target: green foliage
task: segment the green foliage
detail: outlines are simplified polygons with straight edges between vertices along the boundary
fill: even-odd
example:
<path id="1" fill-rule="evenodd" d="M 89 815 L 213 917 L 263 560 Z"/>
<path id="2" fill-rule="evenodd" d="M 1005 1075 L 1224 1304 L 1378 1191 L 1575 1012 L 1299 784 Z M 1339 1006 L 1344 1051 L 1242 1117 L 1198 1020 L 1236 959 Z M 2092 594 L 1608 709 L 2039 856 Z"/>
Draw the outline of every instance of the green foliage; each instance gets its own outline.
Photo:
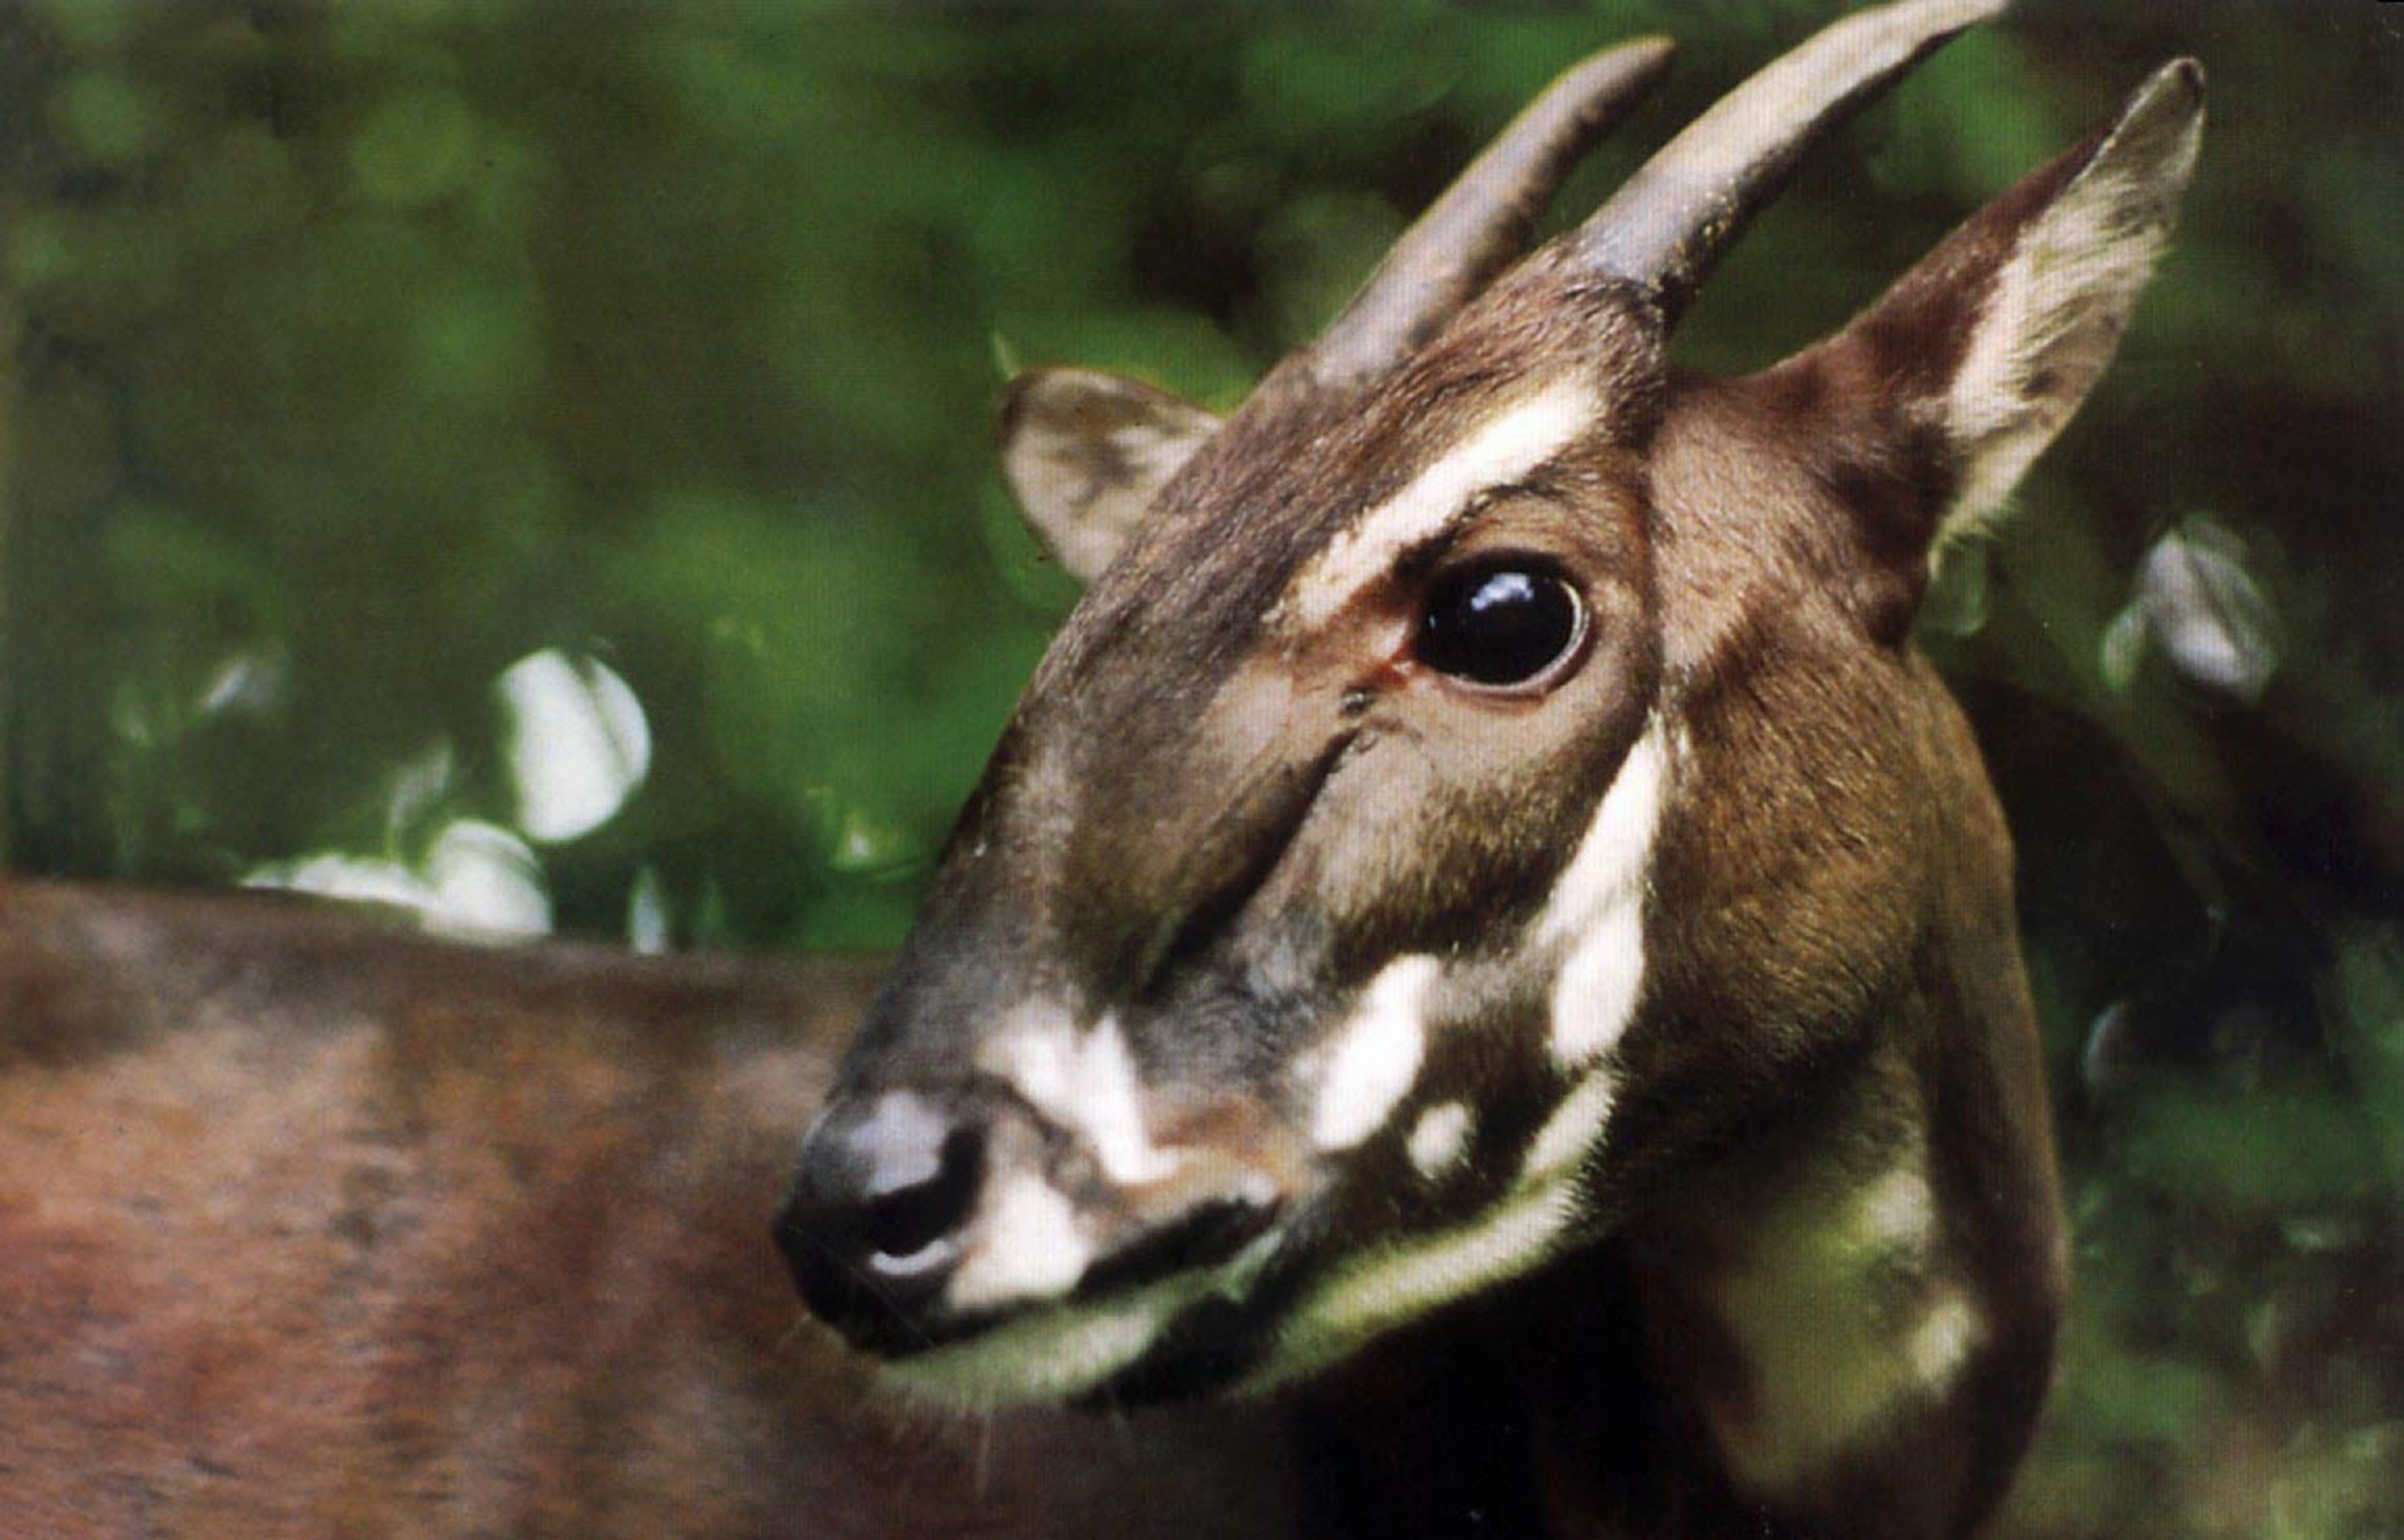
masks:
<path id="1" fill-rule="evenodd" d="M 1009 516 L 986 428 L 1008 363 L 1066 361 L 1133 370 L 1221 407 L 1323 319 L 1475 144 L 1556 69 L 1602 39 L 1657 30 L 1681 38 L 1678 73 L 1564 199 L 1587 204 L 1716 88 L 1816 23 L 1822 3 L 914 8 L 42 0 L 0 15 L 0 323 L 11 340 L 0 576 L 1 852 L 24 870 L 510 897 L 482 920 L 713 946 L 888 945 L 1042 641 L 1073 595 Z M 2023 1536 L 2375 1536 L 2404 1524 L 2404 623 L 2398 421 L 2404 421 L 2404 54 L 2372 5 L 2119 7 L 2055 0 L 1952 47 L 1812 163 L 1718 277 L 1680 344 L 1699 367 L 1750 368 L 1835 325 L 1978 202 L 2065 144 L 2154 62 L 2192 50 L 2211 68 L 2214 123 L 2182 233 L 2112 377 L 2021 496 L 2021 516 L 1942 573 L 1923 639 L 1963 685 L 2022 840 L 2024 918 L 2046 1023 L 2075 1209 L 2078 1287 L 2056 1409 L 2004 1530 Z M 539 816 L 516 754 L 536 715 L 596 749 L 595 821 Z"/>

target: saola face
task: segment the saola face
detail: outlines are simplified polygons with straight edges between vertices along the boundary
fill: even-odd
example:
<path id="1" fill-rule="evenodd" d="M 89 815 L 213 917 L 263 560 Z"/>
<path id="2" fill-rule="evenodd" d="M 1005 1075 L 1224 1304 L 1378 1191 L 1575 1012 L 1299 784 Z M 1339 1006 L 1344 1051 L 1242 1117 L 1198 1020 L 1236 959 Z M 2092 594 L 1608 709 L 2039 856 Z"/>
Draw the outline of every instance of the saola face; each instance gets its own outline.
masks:
<path id="1" fill-rule="evenodd" d="M 943 1281 L 944 1312 L 960 1331 L 1070 1291 L 1111 1301 L 1147 1283 L 1146 1368 L 1161 1384 L 1285 1367 L 1305 1317 L 1242 1308 L 1272 1294 L 1393 1294 L 1333 1263 L 1415 1236 L 1434 1254 L 1469 1243 L 1444 1232 L 1512 1195 L 1529 1230 L 1502 1271 L 1543 1255 L 1533 1231 L 1565 1229 L 1578 1138 L 1553 1132 L 1529 1193 L 1494 1179 L 1500 1156 L 1523 1161 L 1573 1070 L 1617 1036 L 1634 1008 L 1640 860 L 1659 806 L 1662 743 L 1646 733 L 1657 676 L 1637 403 L 1658 388 L 1647 335 L 1616 300 L 1539 265 L 1492 292 L 1382 394 L 1295 438 L 1291 417 L 1233 422 L 1169 485 L 1139 543 L 1101 578 L 1024 700 L 855 1062 L 866 1141 L 886 1139 L 875 1107 L 900 1063 L 920 1101 L 981 1107 L 986 1230 Z M 1077 1311 L 922 1357 L 929 1375 L 1007 1358 L 1006 1374 L 1094 1374 L 1059 1334 Z M 1580 951 L 1591 982 L 1556 1011 L 1560 977 Z M 1002 1205 L 1049 1220 L 1013 1231 Z M 1007 1346 L 1033 1330 L 1040 1351 Z"/>
<path id="2" fill-rule="evenodd" d="M 2192 65 L 2157 75 L 2107 128 L 1977 217 L 1839 336 L 1754 379 L 1721 384 L 1668 376 L 1665 337 L 1715 257 L 1811 140 L 1983 7 L 1918 3 L 1853 18 L 1774 66 L 1680 138 L 1584 226 L 1507 270 L 1533 209 L 1589 137 L 1659 69 L 1658 44 L 1608 54 L 1564 77 L 1422 223 L 1326 338 L 1285 364 L 1226 422 L 1124 380 L 1064 370 L 1021 383 L 1007 419 L 1006 469 L 1041 531 L 1091 587 L 1031 684 L 946 855 L 922 918 L 807 1145 L 780 1237 L 811 1306 L 913 1383 L 963 1401 L 1161 1394 L 1287 1378 L 1608 1231 L 1749 1119 L 1776 1116 L 1821 1064 L 1869 1051 L 1893 1009 L 1926 1030 L 2025 1041 L 2025 999 L 1927 966 L 1932 948 L 2009 964 L 2009 858 L 1954 717 L 1904 637 L 1936 541 L 1989 510 L 2085 394 L 2117 342 L 2191 162 L 2198 114 Z M 2031 1203 L 2052 1213 L 2039 1100 Z M 1969 823 L 1896 838 L 1931 803 Z M 1974 1180 L 1927 1156 L 1913 1181 Z M 1994 1325 L 1965 1301 L 1965 1345 Z"/>

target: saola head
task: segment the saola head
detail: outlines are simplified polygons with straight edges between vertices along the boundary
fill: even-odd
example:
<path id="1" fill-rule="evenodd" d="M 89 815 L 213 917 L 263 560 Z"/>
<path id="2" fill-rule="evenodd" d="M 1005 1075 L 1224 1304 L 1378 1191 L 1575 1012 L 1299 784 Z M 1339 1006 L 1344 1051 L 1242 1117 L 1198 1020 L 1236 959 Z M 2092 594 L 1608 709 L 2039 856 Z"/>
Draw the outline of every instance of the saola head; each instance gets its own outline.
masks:
<path id="1" fill-rule="evenodd" d="M 1664 344 L 1716 259 L 1811 142 L 1992 4 L 1917 0 L 1841 22 L 1761 73 L 1679 136 L 1587 222 L 1521 259 L 1530 223 L 1584 147 L 1660 73 L 1667 46 L 1647 40 L 1596 56 L 1552 86 L 1417 224 L 1343 316 L 1225 421 L 1128 380 L 1062 369 L 1019 381 L 1005 418 L 1005 470 L 1041 533 L 1089 589 L 1032 681 L 944 858 L 921 918 L 806 1145 L 780 1238 L 811 1307 L 917 1384 L 968 1402 L 1185 1391 L 1286 1378 L 1592 1239 L 1885 1032 L 2024 1034 L 2025 999 L 1980 974 L 2011 959 L 2008 852 L 1954 718 L 1906 638 L 1936 543 L 1992 508 L 2084 396 L 2118 341 L 2190 168 L 2200 114 L 2196 67 L 2167 67 L 2093 135 L 1975 217 L 1838 335 L 1756 377 L 1718 382 L 1672 374 Z M 1954 932 L 1999 923 L 2002 951 L 1963 965 Z"/>

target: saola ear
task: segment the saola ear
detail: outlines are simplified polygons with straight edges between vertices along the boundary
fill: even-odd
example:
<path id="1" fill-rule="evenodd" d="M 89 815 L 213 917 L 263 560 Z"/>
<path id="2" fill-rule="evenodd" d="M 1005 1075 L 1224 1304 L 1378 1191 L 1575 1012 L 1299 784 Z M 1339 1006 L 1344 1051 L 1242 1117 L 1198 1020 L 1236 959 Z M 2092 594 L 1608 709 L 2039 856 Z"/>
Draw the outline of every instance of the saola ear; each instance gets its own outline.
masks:
<path id="1" fill-rule="evenodd" d="M 1815 352 L 1819 363 L 1871 381 L 1911 434 L 1935 436 L 1946 459 L 1951 496 L 1919 536 L 1932 552 L 1997 510 L 2037 455 L 2065 425 L 2110 361 L 2167 235 L 2195 164 L 2202 123 L 2203 71 L 2184 58 L 2162 68 L 2133 94 L 2118 115 L 2067 154 L 2026 178 L 1960 227 L 1845 330 Z"/>
<path id="2" fill-rule="evenodd" d="M 1013 380 L 1000 424 L 1003 472 L 1035 531 L 1066 570 L 1082 581 L 1091 581 L 1117 558 L 1160 490 L 1219 427 L 1221 420 L 1202 408 L 1136 380 L 1098 371 L 1062 368 L 1033 371 Z"/>

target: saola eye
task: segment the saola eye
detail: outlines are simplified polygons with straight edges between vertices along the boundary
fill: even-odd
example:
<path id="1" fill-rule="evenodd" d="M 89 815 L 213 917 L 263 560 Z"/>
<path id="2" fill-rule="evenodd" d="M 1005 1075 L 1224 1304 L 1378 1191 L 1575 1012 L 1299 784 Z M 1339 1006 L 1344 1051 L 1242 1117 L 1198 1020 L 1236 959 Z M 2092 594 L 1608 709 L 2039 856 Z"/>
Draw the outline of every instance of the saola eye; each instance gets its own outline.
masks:
<path id="1" fill-rule="evenodd" d="M 1586 608 L 1577 590 L 1546 564 L 1531 558 L 1502 556 L 1462 564 L 1440 575 L 1429 589 L 1412 647 L 1418 661 L 1441 673 L 1473 685 L 1498 689 L 1537 685 L 1563 671 L 1581 648 L 1587 627 Z"/>

